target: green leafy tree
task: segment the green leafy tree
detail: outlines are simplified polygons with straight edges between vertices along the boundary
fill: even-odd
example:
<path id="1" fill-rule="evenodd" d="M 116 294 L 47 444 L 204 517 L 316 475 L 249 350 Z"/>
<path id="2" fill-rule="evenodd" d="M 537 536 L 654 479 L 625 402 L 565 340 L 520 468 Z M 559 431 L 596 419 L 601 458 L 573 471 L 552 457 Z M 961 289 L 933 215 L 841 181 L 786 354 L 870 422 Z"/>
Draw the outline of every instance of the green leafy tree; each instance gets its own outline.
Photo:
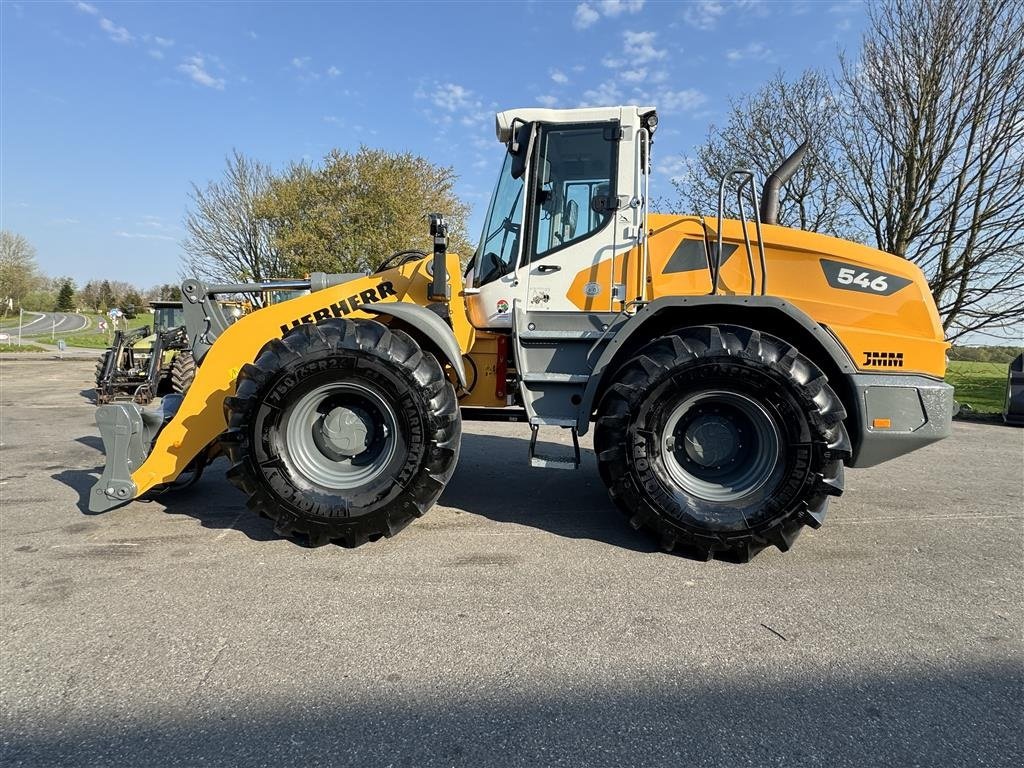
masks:
<path id="1" fill-rule="evenodd" d="M 468 208 L 454 193 L 456 177 L 453 168 L 435 165 L 411 153 L 397 153 L 363 147 L 356 154 L 332 150 L 317 167 L 306 164 L 292 165 L 280 178 L 273 178 L 257 210 L 270 223 L 274 236 L 274 243 L 296 274 L 314 271 L 339 272 L 373 269 L 384 258 L 398 251 L 417 249 L 429 252 L 433 248 L 426 214 L 435 212 L 444 213 L 449 224 L 451 250 L 465 257 L 472 252 L 466 230 Z"/>
<path id="2" fill-rule="evenodd" d="M 3 304 L 2 311 L 19 308 L 28 294 L 40 287 L 40 279 L 35 260 L 36 250 L 24 236 L 5 230 L 0 230 L 0 300 Z"/>
<path id="3" fill-rule="evenodd" d="M 137 288 L 131 287 L 126 292 L 123 298 L 123 306 L 133 308 L 136 313 L 142 310 L 145 302 L 141 294 Z"/>
<path id="4" fill-rule="evenodd" d="M 75 307 L 74 303 L 75 289 L 73 283 L 70 279 L 65 279 L 61 282 L 57 297 L 56 306 L 56 311 L 72 311 Z"/>
<path id="5" fill-rule="evenodd" d="M 112 307 L 115 303 L 115 296 L 110 280 L 104 280 L 99 284 L 98 293 L 98 310 L 104 311 Z"/>

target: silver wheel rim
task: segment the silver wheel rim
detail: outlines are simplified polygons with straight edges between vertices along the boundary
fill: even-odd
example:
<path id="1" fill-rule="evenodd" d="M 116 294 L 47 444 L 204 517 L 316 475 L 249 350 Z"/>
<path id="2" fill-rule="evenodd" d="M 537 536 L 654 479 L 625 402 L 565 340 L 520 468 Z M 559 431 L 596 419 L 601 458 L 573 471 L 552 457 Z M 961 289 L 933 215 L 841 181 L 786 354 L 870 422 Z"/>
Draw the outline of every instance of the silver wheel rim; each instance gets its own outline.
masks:
<path id="1" fill-rule="evenodd" d="M 385 471 L 395 454 L 397 443 L 397 420 L 394 410 L 385 398 L 374 389 L 360 384 L 340 382 L 322 385 L 305 394 L 288 409 L 283 417 L 283 431 L 287 444 L 287 457 L 294 470 L 313 483 L 334 490 L 350 490 L 364 486 Z"/>
<path id="2" fill-rule="evenodd" d="M 781 439 L 776 423 L 758 402 L 744 395 L 734 392 L 716 390 L 697 393 L 689 396 L 674 407 L 665 424 L 661 439 L 664 464 L 671 479 L 686 494 L 711 502 L 729 502 L 738 500 L 757 492 L 770 480 L 779 465 L 781 457 Z"/>

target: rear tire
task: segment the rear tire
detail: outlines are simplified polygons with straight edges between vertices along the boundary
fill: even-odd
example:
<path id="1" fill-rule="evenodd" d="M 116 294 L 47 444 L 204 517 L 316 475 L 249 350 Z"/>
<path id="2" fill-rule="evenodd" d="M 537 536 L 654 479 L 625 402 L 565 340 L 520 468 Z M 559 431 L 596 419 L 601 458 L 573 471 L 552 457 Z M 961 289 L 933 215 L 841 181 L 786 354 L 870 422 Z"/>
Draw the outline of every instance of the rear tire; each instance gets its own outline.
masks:
<path id="1" fill-rule="evenodd" d="M 195 377 L 196 369 L 195 359 L 190 351 L 183 350 L 176 353 L 170 365 L 169 380 L 171 392 L 183 394 L 187 392 Z"/>
<path id="2" fill-rule="evenodd" d="M 110 355 L 110 350 L 107 350 L 98 357 L 95 367 L 95 382 L 97 387 L 99 387 L 101 383 L 104 370 L 106 366 L 106 363 Z"/>
<path id="3" fill-rule="evenodd" d="M 106 349 L 98 358 L 95 368 L 95 383 L 96 387 L 94 397 L 96 404 L 99 405 L 108 402 L 107 398 L 101 394 L 100 390 L 103 374 L 109 357 L 112 351 Z"/>
<path id="4" fill-rule="evenodd" d="M 461 417 L 454 390 L 436 359 L 423 351 L 409 335 L 372 321 L 332 319 L 314 325 L 304 324 L 265 345 L 254 363 L 244 366 L 237 377 L 237 394 L 224 402 L 229 428 L 222 441 L 230 460 L 229 480 L 249 495 L 248 507 L 275 521 L 275 531 L 286 536 L 302 534 L 313 547 L 333 540 L 349 547 L 394 534 L 431 508 L 455 470 L 460 448 Z"/>
<path id="5" fill-rule="evenodd" d="M 786 552 L 805 524 L 818 529 L 824 520 L 829 498 L 843 492 L 843 460 L 851 455 L 851 445 L 843 423 L 845 409 L 820 370 L 788 342 L 751 329 L 733 326 L 702 326 L 687 328 L 652 341 L 618 371 L 600 403 L 594 440 L 600 472 L 615 503 L 629 518 L 633 527 L 651 530 L 666 550 L 679 549 L 706 559 L 715 556 L 745 561 L 770 544 Z"/>

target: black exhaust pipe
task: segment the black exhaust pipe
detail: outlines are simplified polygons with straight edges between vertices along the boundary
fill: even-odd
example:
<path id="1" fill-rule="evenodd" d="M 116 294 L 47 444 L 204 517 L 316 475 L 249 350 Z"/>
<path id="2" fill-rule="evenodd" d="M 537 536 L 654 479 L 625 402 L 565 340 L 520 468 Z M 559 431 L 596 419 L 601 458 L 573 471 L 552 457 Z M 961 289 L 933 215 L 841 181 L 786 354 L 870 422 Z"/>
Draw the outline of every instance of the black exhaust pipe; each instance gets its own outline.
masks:
<path id="1" fill-rule="evenodd" d="M 763 189 L 760 206 L 760 217 L 763 224 L 777 225 L 779 209 L 779 194 L 781 186 L 790 179 L 806 153 L 809 141 L 805 140 L 767 179 Z"/>

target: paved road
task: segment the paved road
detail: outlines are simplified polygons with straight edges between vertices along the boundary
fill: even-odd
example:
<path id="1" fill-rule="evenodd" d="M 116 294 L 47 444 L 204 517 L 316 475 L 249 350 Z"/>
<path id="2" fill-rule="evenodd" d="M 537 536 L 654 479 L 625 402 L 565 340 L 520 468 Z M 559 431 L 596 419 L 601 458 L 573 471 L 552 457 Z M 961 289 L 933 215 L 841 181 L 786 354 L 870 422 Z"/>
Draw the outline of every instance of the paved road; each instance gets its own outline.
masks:
<path id="1" fill-rule="evenodd" d="M 580 473 L 533 470 L 526 465 L 527 440 L 517 425 L 467 425 L 462 464 L 438 507 L 393 539 L 351 551 L 332 546 L 310 550 L 276 538 L 266 522 L 251 515 L 215 466 L 195 490 L 91 517 L 77 508 L 100 461 L 92 408 L 81 394 L 92 372 L 89 363 L 1 362 L 0 605 L 0 728 L 4 766 L 270 766 L 293 765 L 410 766 L 1019 766 L 1022 755 L 1023 431 L 996 425 L 957 424 L 953 438 L 886 466 L 848 473 L 848 490 L 821 531 L 805 533 L 790 553 L 767 552 L 748 565 L 700 563 L 664 554 L 627 527 L 608 502 L 588 451 Z"/>
<path id="2" fill-rule="evenodd" d="M 23 323 L 20 327 L 22 338 L 47 335 L 52 333 L 65 334 L 83 330 L 87 327 L 90 321 L 83 315 L 75 313 L 66 313 L 54 312 L 48 313 L 26 312 Z M 19 316 L 14 316 L 4 321 L 0 330 L 11 335 L 12 339 L 17 337 L 19 329 Z"/>

